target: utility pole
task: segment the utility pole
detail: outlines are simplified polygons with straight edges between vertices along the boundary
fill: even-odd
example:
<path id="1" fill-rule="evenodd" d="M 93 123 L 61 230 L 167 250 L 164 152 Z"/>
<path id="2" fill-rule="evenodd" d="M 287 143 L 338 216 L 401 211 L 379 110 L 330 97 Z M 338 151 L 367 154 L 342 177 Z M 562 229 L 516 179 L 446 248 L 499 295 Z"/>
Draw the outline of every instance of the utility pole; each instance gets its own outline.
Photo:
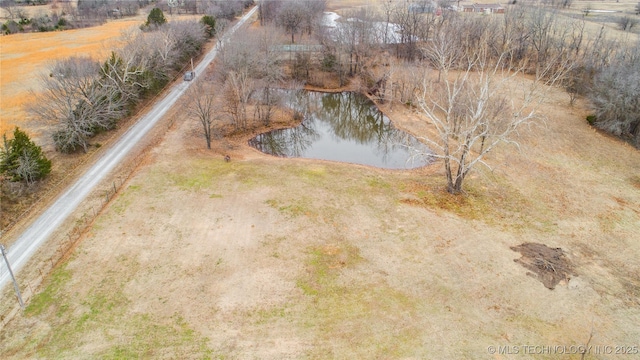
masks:
<path id="1" fill-rule="evenodd" d="M 8 258 L 7 258 L 4 245 L 0 244 L 0 251 L 6 263 L 7 267 L 8 270 L 13 281 L 15 291 L 19 301 L 21 308 L 24 309 L 24 302 L 23 302 L 19 288 L 9 263 Z"/>

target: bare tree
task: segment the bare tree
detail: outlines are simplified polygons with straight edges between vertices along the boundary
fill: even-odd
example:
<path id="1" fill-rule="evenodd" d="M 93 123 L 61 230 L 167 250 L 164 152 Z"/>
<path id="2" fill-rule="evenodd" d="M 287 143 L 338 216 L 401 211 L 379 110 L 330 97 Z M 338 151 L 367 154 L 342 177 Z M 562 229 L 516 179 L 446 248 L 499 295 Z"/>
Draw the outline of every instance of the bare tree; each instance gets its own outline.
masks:
<path id="1" fill-rule="evenodd" d="M 259 4 L 258 15 L 260 22 L 262 26 L 266 25 L 266 24 L 274 22 L 277 16 L 278 10 L 283 0 L 260 0 Z"/>
<path id="2" fill-rule="evenodd" d="M 265 26 L 255 32 L 251 38 L 252 46 L 255 50 L 256 60 L 256 66 L 251 76 L 256 80 L 256 87 L 259 91 L 256 107 L 257 117 L 264 125 L 268 126 L 274 109 L 280 102 L 280 96 L 276 88 L 281 85 L 284 78 L 284 74 L 283 69 L 279 60 L 280 53 L 276 46 L 281 43 L 281 36 L 279 31 L 275 28 L 271 26 Z"/>
<path id="3" fill-rule="evenodd" d="M 248 123 L 247 110 L 251 96 L 255 89 L 254 75 L 259 68 L 258 61 L 257 45 L 254 36 L 250 35 L 247 30 L 239 30 L 236 41 L 228 43 L 223 49 L 221 53 L 221 63 L 218 69 L 217 74 L 223 86 L 224 102 L 223 111 L 228 114 L 237 129 L 245 129 Z"/>
<path id="4" fill-rule="evenodd" d="M 618 27 L 619 25 L 620 30 L 625 31 L 631 31 L 631 29 L 635 27 L 639 22 L 639 21 L 631 16 L 626 15 L 618 18 L 617 21 Z"/>
<path id="5" fill-rule="evenodd" d="M 101 69 L 101 77 L 98 81 L 103 88 L 110 89 L 114 94 L 118 94 L 126 104 L 137 101 L 143 89 L 149 88 L 149 81 L 144 75 L 147 70 L 146 57 L 141 57 L 135 51 L 119 51 L 117 52 L 112 52 L 111 56 L 104 64 Z"/>
<path id="6" fill-rule="evenodd" d="M 227 75 L 227 81 L 226 81 L 223 89 L 224 99 L 224 105 L 223 109 L 230 117 L 237 131 L 240 130 L 246 129 L 248 124 L 247 109 L 249 104 L 249 100 L 254 89 L 254 83 L 247 72 L 237 72 L 232 70 Z"/>
<path id="7" fill-rule="evenodd" d="M 192 20 L 171 21 L 166 25 L 168 34 L 173 38 L 173 56 L 176 60 L 174 68 L 178 69 L 182 68 L 189 59 L 199 53 L 207 38 L 205 25 L 194 19 Z"/>
<path id="8" fill-rule="evenodd" d="M 36 175 L 38 172 L 38 164 L 35 159 L 31 156 L 25 148 L 19 159 L 19 165 L 17 169 L 16 168 L 16 173 L 24 180 L 27 185 L 33 184 L 37 179 Z"/>
<path id="9" fill-rule="evenodd" d="M 224 18 L 228 20 L 233 20 L 234 17 L 242 11 L 244 5 L 243 1 L 239 0 L 217 0 L 213 2 L 214 5 L 212 14 L 219 18 Z"/>
<path id="10" fill-rule="evenodd" d="M 278 46 L 281 42 L 279 31 L 271 26 L 265 26 L 253 31 L 240 30 L 237 40 L 226 45 L 221 54 L 222 61 L 218 74 L 223 84 L 224 102 L 224 110 L 231 118 L 237 129 L 244 129 L 249 122 L 247 111 L 250 105 L 255 103 L 254 114 L 263 124 L 268 125 L 275 107 L 279 102 L 279 95 L 275 88 L 280 85 L 284 77 L 284 73 L 279 59 L 280 53 Z"/>
<path id="11" fill-rule="evenodd" d="M 53 121 L 57 126 L 57 130 L 53 135 L 57 149 L 63 152 L 71 152 L 79 148 L 88 151 L 88 139 L 93 136 L 96 132 L 113 128 L 116 122 L 126 111 L 127 99 L 119 94 L 116 88 L 100 85 L 100 64 L 88 58 L 81 58 L 77 57 L 59 61 L 51 66 L 49 75 L 40 77 L 44 91 L 34 95 L 35 100 L 31 110 L 38 118 L 48 122 Z"/>
<path id="12" fill-rule="evenodd" d="M 385 25 L 383 32 L 383 43 L 388 44 L 390 40 L 389 30 L 391 22 L 391 18 L 394 8 L 393 0 L 383 0 L 382 5 L 382 10 L 384 15 Z"/>
<path id="13" fill-rule="evenodd" d="M 196 79 L 195 83 L 189 88 L 189 94 L 190 102 L 188 106 L 188 110 L 189 114 L 198 119 L 198 120 L 202 126 L 202 132 L 207 144 L 207 149 L 211 149 L 211 143 L 213 136 L 213 125 L 216 120 L 215 103 L 215 96 L 212 90 L 208 89 L 203 79 Z"/>
<path id="14" fill-rule="evenodd" d="M 443 74 L 446 79 L 448 76 L 448 70 L 457 68 L 455 67 L 462 54 L 461 53 L 459 44 L 453 36 L 444 31 L 438 31 L 433 37 L 431 42 L 426 43 L 421 49 L 424 55 L 438 71 L 438 83 L 441 79 Z"/>
<path id="15" fill-rule="evenodd" d="M 460 70 L 447 69 L 450 63 L 440 62 L 441 71 L 444 75 L 439 82 L 425 78 L 422 89 L 417 100 L 419 110 L 435 128 L 435 137 L 422 137 L 435 151 L 434 157 L 443 159 L 447 181 L 447 191 L 454 194 L 462 193 L 464 180 L 477 164 L 486 164 L 483 158 L 500 143 L 514 143 L 514 134 L 524 125 L 540 118 L 537 109 L 547 88 L 543 86 L 541 79 L 551 79 L 556 80 L 560 74 L 553 75 L 542 71 L 533 82 L 514 84 L 516 76 L 524 70 L 520 67 L 516 68 L 512 67 L 511 52 L 504 52 L 495 59 L 488 46 L 479 46 L 474 53 L 467 53 L 461 60 Z M 516 101 L 514 97 L 517 92 L 522 90 L 522 97 Z M 553 71 L 550 67 L 544 71 Z"/>
<path id="16" fill-rule="evenodd" d="M 223 37 L 224 32 L 227 28 L 228 27 L 230 22 L 228 20 L 221 18 L 223 19 L 216 19 L 215 27 L 214 30 L 214 34 L 216 34 L 216 41 L 218 48 L 222 48 L 222 44 L 224 40 L 224 35 Z"/>
<path id="17" fill-rule="evenodd" d="M 303 30 L 307 32 L 308 35 L 311 35 L 326 7 L 326 0 L 308 0 L 303 2 L 302 1 L 303 11 L 303 22 L 302 26 Z"/>
<path id="18" fill-rule="evenodd" d="M 417 103 L 416 93 L 418 95 L 423 86 L 423 80 L 427 75 L 427 67 L 410 61 L 400 59 L 395 62 L 390 62 L 391 71 L 389 80 L 390 84 L 388 86 L 389 89 L 387 97 L 393 107 L 393 102 L 397 102 L 405 105 L 412 106 Z"/>
<path id="19" fill-rule="evenodd" d="M 392 14 L 392 22 L 399 26 L 400 37 L 400 41 L 396 41 L 396 52 L 398 57 L 403 57 L 412 61 L 418 53 L 417 44 L 423 39 L 428 39 L 430 30 L 435 16 L 422 13 L 422 10 L 418 11 L 417 9 L 430 8 L 432 3 L 426 0 L 421 0 L 411 3 L 405 2 L 397 3 Z"/>
<path id="20" fill-rule="evenodd" d="M 3 0 L 1 1 L 0 2 L 0 8 L 1 8 L 5 11 L 7 16 L 6 17 L 11 20 L 16 19 L 18 7 L 14 0 Z"/>
<path id="21" fill-rule="evenodd" d="M 279 10 L 278 15 L 278 23 L 285 29 L 286 33 L 291 34 L 291 44 L 295 43 L 295 34 L 299 32 L 302 28 L 305 17 L 305 10 L 302 3 L 292 1 L 288 1 L 283 3 Z"/>

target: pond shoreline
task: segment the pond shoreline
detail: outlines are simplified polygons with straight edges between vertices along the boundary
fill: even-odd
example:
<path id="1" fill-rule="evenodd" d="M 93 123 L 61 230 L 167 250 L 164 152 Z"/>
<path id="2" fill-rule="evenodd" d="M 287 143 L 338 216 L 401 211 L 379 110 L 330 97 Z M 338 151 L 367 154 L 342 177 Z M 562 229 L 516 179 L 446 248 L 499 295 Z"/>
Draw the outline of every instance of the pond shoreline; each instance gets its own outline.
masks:
<path id="1" fill-rule="evenodd" d="M 300 113 L 305 115 L 294 127 L 274 128 L 261 132 L 245 141 L 249 146 L 265 154 L 285 158 L 302 158 L 352 163 L 396 170 L 404 170 L 427 166 L 434 162 L 431 149 L 416 137 L 396 126 L 392 120 L 382 112 L 372 99 L 358 91 L 322 92 L 304 89 L 302 91 L 283 92 L 283 103 L 294 113 L 293 118 L 301 118 Z"/>

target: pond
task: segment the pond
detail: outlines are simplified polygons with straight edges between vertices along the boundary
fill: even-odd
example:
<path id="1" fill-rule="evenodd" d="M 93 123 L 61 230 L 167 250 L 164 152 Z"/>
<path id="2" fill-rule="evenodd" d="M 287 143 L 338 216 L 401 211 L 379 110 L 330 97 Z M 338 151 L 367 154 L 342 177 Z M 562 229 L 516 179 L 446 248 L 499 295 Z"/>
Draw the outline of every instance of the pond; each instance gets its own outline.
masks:
<path id="1" fill-rule="evenodd" d="M 409 169 L 425 166 L 432 162 L 431 151 L 415 137 L 394 127 L 390 120 L 382 114 L 373 102 L 361 94 L 351 92 L 333 93 L 324 93 L 308 91 L 290 91 L 284 93 L 285 104 L 304 116 L 300 126 L 287 129 L 275 130 L 261 134 L 249 140 L 249 145 L 267 154 L 282 157 L 295 157 L 336 161 L 366 165 L 389 169 Z"/>

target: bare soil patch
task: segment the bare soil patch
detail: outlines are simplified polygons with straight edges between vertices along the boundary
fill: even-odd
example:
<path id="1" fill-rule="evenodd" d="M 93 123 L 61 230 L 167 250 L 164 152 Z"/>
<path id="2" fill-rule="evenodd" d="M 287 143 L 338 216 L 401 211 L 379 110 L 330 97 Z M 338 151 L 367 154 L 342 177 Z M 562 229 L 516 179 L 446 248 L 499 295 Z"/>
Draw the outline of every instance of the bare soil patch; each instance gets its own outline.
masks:
<path id="1" fill-rule="evenodd" d="M 527 273 L 542 282 L 547 288 L 552 290 L 562 281 L 568 282 L 573 274 L 573 266 L 567 258 L 561 248 L 550 248 L 543 244 L 535 243 L 525 243 L 517 246 L 511 247 L 512 250 L 520 253 L 523 257 L 513 260 L 534 273 Z"/>

